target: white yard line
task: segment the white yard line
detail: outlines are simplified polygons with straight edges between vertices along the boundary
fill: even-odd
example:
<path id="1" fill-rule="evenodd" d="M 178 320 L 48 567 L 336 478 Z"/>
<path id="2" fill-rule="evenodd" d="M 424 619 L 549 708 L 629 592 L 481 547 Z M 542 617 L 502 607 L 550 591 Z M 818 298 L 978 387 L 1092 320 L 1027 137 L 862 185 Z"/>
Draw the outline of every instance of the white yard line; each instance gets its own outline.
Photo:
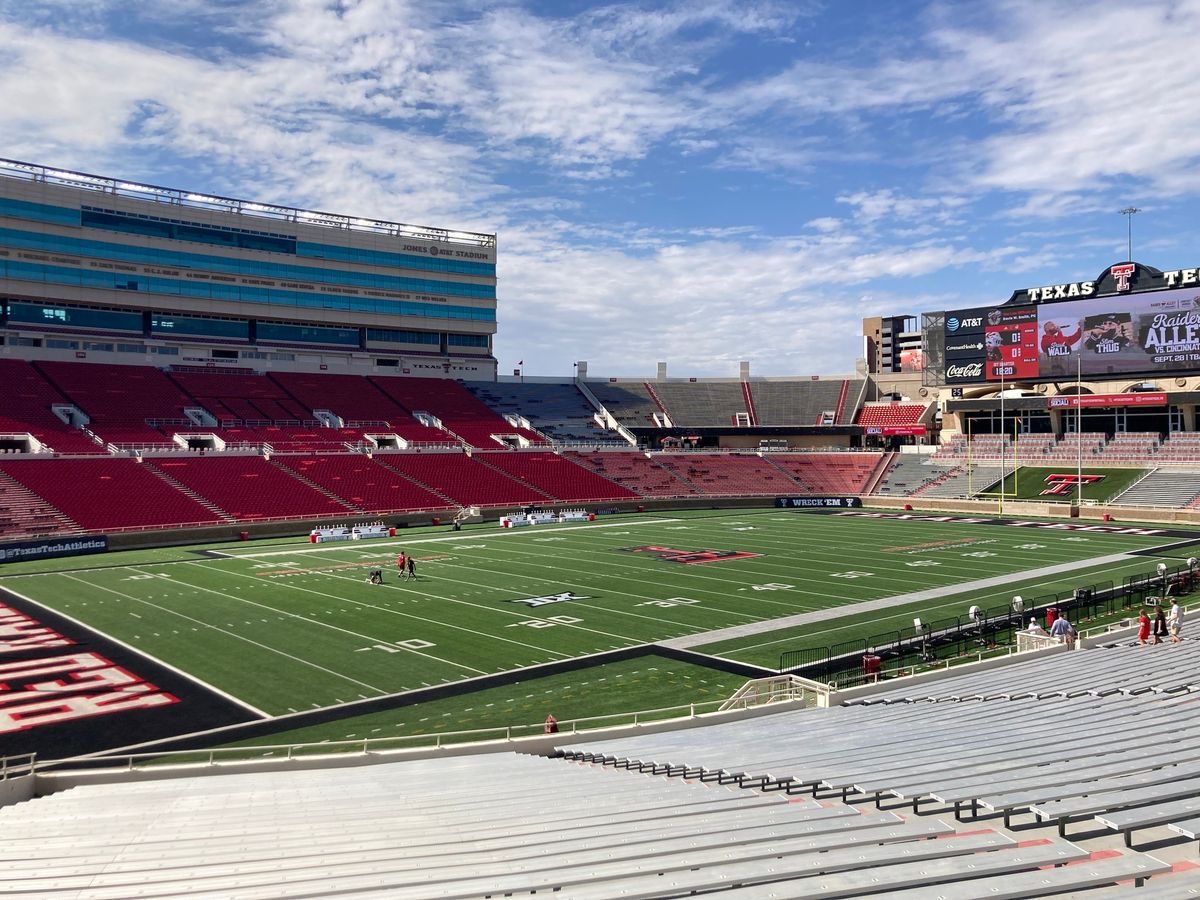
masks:
<path id="1" fill-rule="evenodd" d="M 468 627 L 395 610 L 293 584 L 292 589 L 315 595 L 325 599 L 354 604 L 375 611 L 417 620 L 428 625 L 463 632 L 514 645 L 565 659 L 574 658 L 572 654 L 561 653 L 547 648 Z M 531 619 L 540 618 L 535 609 L 500 609 L 471 601 L 432 594 L 426 591 L 415 592 L 426 598 L 468 607 L 506 617 Z M 644 642 L 631 637 L 570 623 L 562 623 L 556 627 L 566 627 L 626 642 L 626 646 Z M 314 574 L 341 581 L 349 581 L 361 585 L 360 579 L 349 576 L 341 576 L 331 572 L 314 572 Z M 249 579 L 261 584 L 261 576 L 225 571 L 224 575 Z M 384 584 L 379 586 L 387 590 L 399 590 L 399 585 Z M 203 562 L 195 561 L 191 565 L 202 566 Z M 476 584 L 480 587 L 488 587 L 484 584 Z M 480 670 L 471 670 L 486 674 Z"/>
<path id="2" fill-rule="evenodd" d="M 283 657 L 351 683 L 375 691 L 382 696 L 388 692 L 378 687 L 325 667 L 248 637 L 244 636 L 161 605 L 130 595 L 112 588 L 79 579 L 72 575 L 66 576 L 91 588 L 111 593 L 128 600 L 151 607 L 170 616 L 175 616 L 209 630 L 217 632 Z M 271 611 L 286 615 L 277 609 Z"/>
<path id="3" fill-rule="evenodd" d="M 398 646 L 387 640 L 344 628 L 312 617 L 286 611 L 273 606 L 184 581 L 175 580 L 175 584 L 184 584 L 193 589 L 216 595 L 233 602 L 247 604 L 276 614 L 322 627 L 373 643 L 387 644 L 410 654 L 423 657 L 431 661 L 478 674 L 488 674 L 486 671 L 439 657 L 433 654 L 424 653 L 417 649 Z M 309 591 L 326 599 L 378 609 L 367 604 L 315 591 Z M 239 573 L 225 573 L 253 579 L 258 580 L 256 576 L 243 576 Z M 388 692 L 372 686 L 383 694 Z M 200 563 L 190 563 L 195 566 Z"/>

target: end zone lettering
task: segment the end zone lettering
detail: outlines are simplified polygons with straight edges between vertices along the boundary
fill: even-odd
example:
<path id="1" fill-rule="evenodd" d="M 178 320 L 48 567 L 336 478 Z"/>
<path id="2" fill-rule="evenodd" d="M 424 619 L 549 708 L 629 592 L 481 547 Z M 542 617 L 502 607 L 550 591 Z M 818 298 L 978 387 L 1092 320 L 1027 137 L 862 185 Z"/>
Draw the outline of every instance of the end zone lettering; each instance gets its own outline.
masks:
<path id="1" fill-rule="evenodd" d="M 137 709 L 145 709 L 178 703 L 178 699 L 95 653 L 80 654 L 0 663 L 0 734 L 21 731 L 77 719 Z"/>
<path id="2" fill-rule="evenodd" d="M 27 650 L 68 646 L 75 644 L 73 640 L 69 639 L 5 604 L 0 603 L 0 653 L 13 653 Z"/>

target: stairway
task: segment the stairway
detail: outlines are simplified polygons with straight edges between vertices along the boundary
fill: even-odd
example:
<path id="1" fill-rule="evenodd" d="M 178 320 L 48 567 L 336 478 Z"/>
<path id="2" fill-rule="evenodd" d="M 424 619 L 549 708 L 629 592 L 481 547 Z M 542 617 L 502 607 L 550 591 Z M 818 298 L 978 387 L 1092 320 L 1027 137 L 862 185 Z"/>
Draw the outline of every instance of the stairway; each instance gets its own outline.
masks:
<path id="1" fill-rule="evenodd" d="M 293 470 L 278 463 L 275 459 L 271 458 L 267 462 L 280 471 L 329 499 L 345 507 L 347 511 L 367 515 L 367 511 Z"/>
<path id="2" fill-rule="evenodd" d="M 0 471 L 0 536 L 17 538 L 51 534 L 82 534 L 86 531 L 76 522 L 23 485 Z"/>
<path id="3" fill-rule="evenodd" d="M 503 477 L 516 482 L 536 493 L 543 495 L 551 502 L 564 502 L 562 498 L 554 496 L 545 489 L 537 486 L 523 479 L 517 475 L 506 471 L 490 464 L 485 458 L 483 454 L 479 454 L 474 456 L 475 461 L 487 467 Z"/>
<path id="4" fill-rule="evenodd" d="M 148 471 L 152 473 L 178 491 L 196 502 L 217 516 L 225 523 L 234 524 L 238 522 L 236 518 L 197 492 L 178 481 L 156 466 L 149 459 L 143 459 L 142 466 Z"/>
<path id="5" fill-rule="evenodd" d="M 399 477 L 429 492 L 442 499 L 449 507 L 460 507 L 459 502 L 433 487 L 388 464 L 384 456 L 378 454 L 373 457 L 373 461 Z"/>

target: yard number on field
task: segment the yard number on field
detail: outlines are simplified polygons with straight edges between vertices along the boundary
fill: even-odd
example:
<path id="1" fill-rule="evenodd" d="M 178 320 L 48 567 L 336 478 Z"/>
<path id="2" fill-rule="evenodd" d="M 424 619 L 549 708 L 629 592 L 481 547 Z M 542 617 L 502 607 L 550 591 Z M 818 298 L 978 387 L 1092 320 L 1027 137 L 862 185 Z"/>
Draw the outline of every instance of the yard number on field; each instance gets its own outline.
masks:
<path id="1" fill-rule="evenodd" d="M 510 624 L 505 627 L 515 627 L 548 628 L 558 625 L 568 625 L 581 623 L 582 619 L 568 616 L 553 616 L 542 619 L 529 619 Z"/>

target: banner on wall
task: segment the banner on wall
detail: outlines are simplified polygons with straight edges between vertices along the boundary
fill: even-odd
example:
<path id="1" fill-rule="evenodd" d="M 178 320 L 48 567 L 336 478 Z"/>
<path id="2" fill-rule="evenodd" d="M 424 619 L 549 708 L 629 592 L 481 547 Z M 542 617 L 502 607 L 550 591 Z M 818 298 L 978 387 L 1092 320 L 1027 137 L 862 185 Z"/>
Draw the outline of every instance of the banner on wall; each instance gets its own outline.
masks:
<path id="1" fill-rule="evenodd" d="M 1063 409 L 1105 407 L 1124 407 L 1163 406 L 1168 403 L 1167 393 L 1163 392 L 1146 392 L 1142 393 L 1110 394 L 1088 394 L 1051 397 L 1047 399 L 1047 409 Z"/>

